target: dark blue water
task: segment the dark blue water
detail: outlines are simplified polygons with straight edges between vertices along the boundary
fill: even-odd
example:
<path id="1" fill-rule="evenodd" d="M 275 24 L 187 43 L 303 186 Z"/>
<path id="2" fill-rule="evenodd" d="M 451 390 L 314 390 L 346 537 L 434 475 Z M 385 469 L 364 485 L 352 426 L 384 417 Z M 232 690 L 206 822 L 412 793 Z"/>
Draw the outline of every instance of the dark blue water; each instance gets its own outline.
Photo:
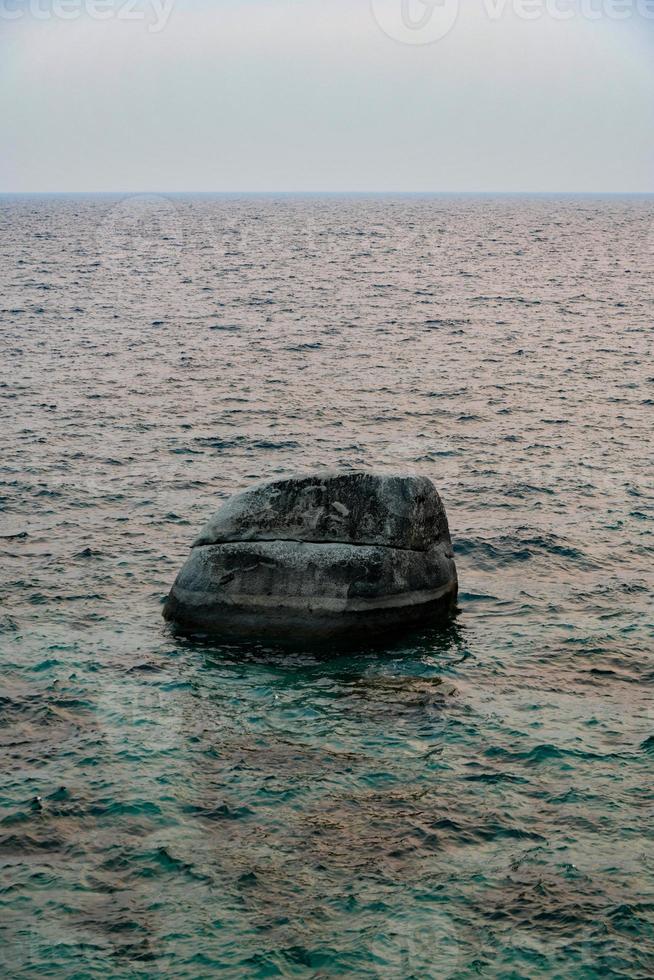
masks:
<path id="1" fill-rule="evenodd" d="M 653 198 L 4 198 L 0 201 L 2 345 L 0 495 L 0 974 L 9 977 L 134 977 L 645 978 L 654 974 L 653 771 L 654 752 L 652 366 L 654 207 Z M 435 480 L 448 510 L 461 582 L 460 613 L 447 629 L 423 631 L 388 649 L 280 652 L 193 645 L 166 632 L 160 607 L 195 534 L 225 496 L 253 481 L 321 466 L 420 471 Z"/>

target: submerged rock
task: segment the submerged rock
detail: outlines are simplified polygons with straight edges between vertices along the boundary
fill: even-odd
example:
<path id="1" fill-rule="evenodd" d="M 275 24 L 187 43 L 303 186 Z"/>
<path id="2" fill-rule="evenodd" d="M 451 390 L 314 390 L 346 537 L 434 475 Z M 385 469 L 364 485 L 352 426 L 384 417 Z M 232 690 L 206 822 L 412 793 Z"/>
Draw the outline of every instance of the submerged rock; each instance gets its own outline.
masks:
<path id="1" fill-rule="evenodd" d="M 383 631 L 387 629 L 411 625 L 450 612 L 456 600 L 457 578 L 446 514 L 437 491 L 429 479 L 412 476 L 382 476 L 369 473 L 328 473 L 266 483 L 229 499 L 213 517 L 192 545 L 191 554 L 176 580 L 164 607 L 164 617 L 185 628 L 230 637 L 250 637 L 262 640 L 291 640 Z"/>

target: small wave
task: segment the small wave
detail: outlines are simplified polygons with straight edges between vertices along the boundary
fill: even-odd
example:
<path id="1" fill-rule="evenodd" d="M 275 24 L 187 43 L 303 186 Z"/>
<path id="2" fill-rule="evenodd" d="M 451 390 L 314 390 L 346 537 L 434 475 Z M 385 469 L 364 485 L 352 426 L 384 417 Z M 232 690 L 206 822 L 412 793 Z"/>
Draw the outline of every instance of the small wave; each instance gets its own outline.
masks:
<path id="1" fill-rule="evenodd" d="M 541 534 L 523 535 L 515 534 L 513 535 L 503 535 L 490 540 L 460 537 L 456 539 L 455 550 L 457 554 L 476 557 L 497 564 L 509 561 L 516 562 L 526 562 L 538 557 L 546 556 L 559 558 L 578 563 L 588 563 L 588 558 L 579 550 L 554 534 L 547 535 Z"/>

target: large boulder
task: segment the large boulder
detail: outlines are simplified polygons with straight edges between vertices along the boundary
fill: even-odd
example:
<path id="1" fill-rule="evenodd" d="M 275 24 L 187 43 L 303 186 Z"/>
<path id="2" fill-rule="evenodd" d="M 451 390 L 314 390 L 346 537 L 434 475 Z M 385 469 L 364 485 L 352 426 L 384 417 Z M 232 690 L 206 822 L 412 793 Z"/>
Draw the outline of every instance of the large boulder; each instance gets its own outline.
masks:
<path id="1" fill-rule="evenodd" d="M 226 637 L 289 640 L 377 632 L 418 623 L 452 611 L 457 596 L 457 577 L 447 519 L 440 497 L 429 479 L 413 476 L 383 476 L 370 473 L 327 473 L 271 482 L 251 489 L 228 500 L 204 528 L 192 546 L 191 555 L 177 577 L 164 608 L 164 616 L 184 628 Z"/>

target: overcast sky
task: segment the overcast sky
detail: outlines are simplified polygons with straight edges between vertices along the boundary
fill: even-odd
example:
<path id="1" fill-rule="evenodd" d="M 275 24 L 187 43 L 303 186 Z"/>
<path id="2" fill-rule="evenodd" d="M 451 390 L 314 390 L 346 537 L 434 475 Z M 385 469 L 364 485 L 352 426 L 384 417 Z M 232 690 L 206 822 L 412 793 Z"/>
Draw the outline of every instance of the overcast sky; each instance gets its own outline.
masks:
<path id="1" fill-rule="evenodd" d="M 543 13 L 538 1 L 468 0 L 443 0 L 432 8 L 419 0 L 134 0 L 61 0 L 53 12 L 52 0 L 0 0 L 0 191 L 387 190 L 432 191 L 654 191 L 654 9 L 645 17 L 646 4 L 621 0 L 622 20 L 609 0 L 559 0 Z M 570 19 L 555 19 L 551 9 L 567 10 Z"/>

